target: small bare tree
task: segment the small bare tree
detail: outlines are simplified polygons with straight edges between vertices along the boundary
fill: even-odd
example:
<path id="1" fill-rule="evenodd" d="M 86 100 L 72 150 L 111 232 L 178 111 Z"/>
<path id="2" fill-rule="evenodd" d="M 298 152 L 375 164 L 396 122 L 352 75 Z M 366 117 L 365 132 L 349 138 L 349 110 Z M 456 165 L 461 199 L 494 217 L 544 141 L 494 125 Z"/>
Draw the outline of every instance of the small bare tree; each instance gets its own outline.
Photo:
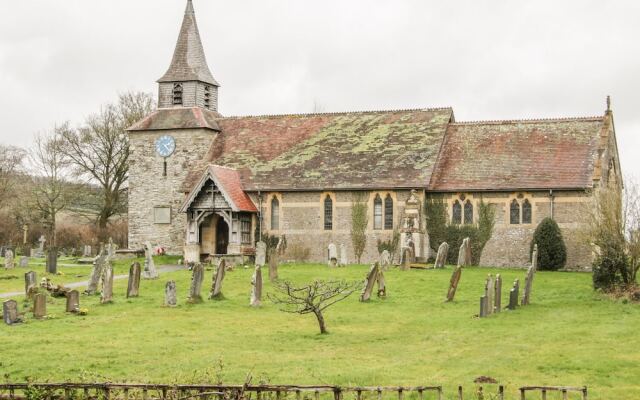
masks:
<path id="1" fill-rule="evenodd" d="M 16 179 L 15 180 L 17 174 L 21 169 L 25 154 L 24 150 L 13 146 L 0 145 L 0 210 L 6 206 L 10 199 Z"/>
<path id="2" fill-rule="evenodd" d="M 298 287 L 287 281 L 276 281 L 273 286 L 280 292 L 276 295 L 269 294 L 268 297 L 273 302 L 284 306 L 281 311 L 300 314 L 308 314 L 312 313 L 316 316 L 319 326 L 321 335 L 328 333 L 325 323 L 323 312 L 329 307 L 347 298 L 361 287 L 361 282 L 333 281 L 328 281 L 316 280 L 307 285 Z"/>

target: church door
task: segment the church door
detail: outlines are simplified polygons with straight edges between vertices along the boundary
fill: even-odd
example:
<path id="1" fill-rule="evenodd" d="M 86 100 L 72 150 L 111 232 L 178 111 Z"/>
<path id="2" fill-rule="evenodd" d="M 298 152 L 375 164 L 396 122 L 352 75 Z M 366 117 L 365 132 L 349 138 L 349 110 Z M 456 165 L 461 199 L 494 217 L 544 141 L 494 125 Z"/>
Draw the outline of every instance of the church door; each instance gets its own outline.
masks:
<path id="1" fill-rule="evenodd" d="M 227 250 L 229 242 L 229 226 L 223 218 L 218 218 L 216 229 L 216 254 L 227 254 Z"/>

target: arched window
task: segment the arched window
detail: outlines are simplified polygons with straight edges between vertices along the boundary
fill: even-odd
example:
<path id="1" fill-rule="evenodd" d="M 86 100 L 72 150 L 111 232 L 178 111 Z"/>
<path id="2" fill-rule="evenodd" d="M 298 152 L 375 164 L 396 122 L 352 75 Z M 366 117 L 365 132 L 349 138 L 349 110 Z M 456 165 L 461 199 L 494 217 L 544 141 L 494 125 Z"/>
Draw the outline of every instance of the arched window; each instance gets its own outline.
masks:
<path id="1" fill-rule="evenodd" d="M 376 195 L 374 202 L 373 211 L 374 229 L 378 230 L 382 229 L 383 223 L 383 215 L 382 200 L 379 195 Z"/>
<path id="2" fill-rule="evenodd" d="M 271 230 L 279 230 L 279 200 L 275 197 L 274 196 L 271 202 Z"/>
<path id="3" fill-rule="evenodd" d="M 525 224 L 531 224 L 532 222 L 532 208 L 531 204 L 528 199 L 525 199 L 523 203 L 522 204 L 522 223 Z"/>
<path id="4" fill-rule="evenodd" d="M 461 224 L 462 222 L 462 207 L 459 201 L 455 200 L 452 207 L 452 224 Z"/>
<path id="5" fill-rule="evenodd" d="M 464 205 L 464 224 L 473 224 L 473 205 L 471 201 L 467 200 Z"/>
<path id="6" fill-rule="evenodd" d="M 393 229 L 393 200 L 389 193 L 386 195 L 384 206 L 385 210 L 384 223 L 384 229 L 389 230 Z"/>
<path id="7" fill-rule="evenodd" d="M 333 203 L 331 198 L 328 194 L 324 201 L 324 229 L 327 230 L 332 230 L 333 223 Z"/>
<path id="8" fill-rule="evenodd" d="M 520 222 L 520 205 L 516 199 L 513 199 L 510 206 L 510 224 L 519 224 Z"/>
<path id="9" fill-rule="evenodd" d="M 183 99 L 182 97 L 183 93 L 183 89 L 182 84 L 176 83 L 178 84 L 174 84 L 173 89 L 173 104 L 176 105 L 182 105 L 183 103 Z"/>

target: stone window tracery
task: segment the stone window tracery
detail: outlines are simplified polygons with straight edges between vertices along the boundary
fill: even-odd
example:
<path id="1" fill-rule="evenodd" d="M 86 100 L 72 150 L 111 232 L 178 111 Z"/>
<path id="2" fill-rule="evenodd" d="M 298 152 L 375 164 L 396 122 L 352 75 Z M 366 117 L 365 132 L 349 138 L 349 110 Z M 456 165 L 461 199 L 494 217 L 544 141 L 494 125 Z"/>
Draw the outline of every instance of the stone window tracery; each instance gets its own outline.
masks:
<path id="1" fill-rule="evenodd" d="M 510 206 L 510 224 L 520 224 L 520 206 L 519 202 L 515 199 L 513 199 Z"/>
<path id="2" fill-rule="evenodd" d="M 466 200 L 464 204 L 464 224 L 473 224 L 473 213 L 474 211 L 472 202 L 470 200 Z"/>
<path id="3" fill-rule="evenodd" d="M 333 201 L 330 195 L 328 194 L 327 194 L 324 200 L 324 229 L 327 230 L 332 230 L 333 226 Z"/>
<path id="4" fill-rule="evenodd" d="M 522 204 L 522 224 L 531 224 L 532 222 L 532 208 L 531 204 L 528 199 L 525 199 Z"/>
<path id="5" fill-rule="evenodd" d="M 458 224 L 458 225 L 462 223 L 462 207 L 459 201 L 455 200 L 452 206 L 452 224 Z"/>
<path id="6" fill-rule="evenodd" d="M 374 199 L 373 215 L 374 225 L 374 229 L 377 230 L 381 230 L 383 225 L 383 211 L 382 200 L 379 194 L 378 193 Z"/>
<path id="7" fill-rule="evenodd" d="M 387 194 L 384 205 L 385 210 L 384 221 L 384 229 L 389 230 L 393 229 L 393 200 L 390 194 Z"/>

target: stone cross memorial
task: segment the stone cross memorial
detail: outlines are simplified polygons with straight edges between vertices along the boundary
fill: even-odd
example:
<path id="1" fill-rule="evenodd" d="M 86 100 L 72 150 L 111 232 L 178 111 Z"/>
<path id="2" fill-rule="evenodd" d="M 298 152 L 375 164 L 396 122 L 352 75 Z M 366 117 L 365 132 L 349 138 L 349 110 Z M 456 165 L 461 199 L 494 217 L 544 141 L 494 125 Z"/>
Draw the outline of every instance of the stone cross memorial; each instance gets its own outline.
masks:
<path id="1" fill-rule="evenodd" d="M 43 234 L 39 239 L 38 241 L 39 243 L 39 247 L 36 249 L 35 256 L 40 258 L 44 257 L 44 248 L 46 240 L 46 239 Z"/>
<path id="2" fill-rule="evenodd" d="M 191 303 L 198 303 L 202 302 L 201 290 L 204 279 L 204 266 L 200 263 L 196 263 L 193 267 L 188 301 Z"/>
<path id="3" fill-rule="evenodd" d="M 343 243 L 341 244 L 340 245 L 340 259 L 339 266 L 344 267 L 348 264 L 347 251 L 346 247 L 344 243 Z"/>
<path id="4" fill-rule="evenodd" d="M 14 269 L 15 267 L 15 263 L 14 254 L 12 250 L 8 248 L 5 252 L 5 269 Z"/>
<path id="5" fill-rule="evenodd" d="M 256 245 L 256 252 L 255 265 L 258 266 L 262 266 L 266 265 L 266 257 L 267 247 L 265 242 L 261 241 L 259 241 Z"/>
<path id="6" fill-rule="evenodd" d="M 434 265 L 435 268 L 444 268 L 445 265 L 447 261 L 448 251 L 449 251 L 449 247 L 448 243 L 444 242 L 439 246 L 438 250 Z"/>
<path id="7" fill-rule="evenodd" d="M 109 261 L 105 267 L 103 275 L 102 283 L 101 304 L 111 303 L 113 300 L 113 287 L 114 275 L 113 266 L 110 261 Z"/>
<path id="8" fill-rule="evenodd" d="M 134 262 L 130 266 L 126 298 L 136 297 L 140 296 L 139 295 L 139 290 L 141 274 L 141 266 L 139 262 Z"/>
<path id="9" fill-rule="evenodd" d="M 175 307 L 177 304 L 177 294 L 176 285 L 175 281 L 170 281 L 166 283 L 165 290 L 165 298 L 164 305 L 168 307 Z"/>
<path id="10" fill-rule="evenodd" d="M 38 284 L 37 283 L 37 276 L 35 272 L 34 271 L 30 271 L 26 273 L 25 274 L 25 295 L 30 298 L 33 292 L 33 291 L 37 289 Z"/>
<path id="11" fill-rule="evenodd" d="M 378 263 L 374 263 L 371 267 L 365 279 L 364 286 L 360 297 L 360 301 L 363 302 L 369 301 L 370 298 L 373 291 L 374 285 L 376 284 L 379 267 Z"/>
<path id="12" fill-rule="evenodd" d="M 450 280 L 450 283 L 447 294 L 446 302 L 450 302 L 453 301 L 456 293 L 457 287 L 459 283 L 461 276 L 462 270 L 462 266 L 458 265 L 454 270 L 452 274 L 452 276 Z"/>
<path id="13" fill-rule="evenodd" d="M 18 311 L 18 303 L 14 300 L 10 300 L 3 302 L 3 319 L 6 325 L 11 325 L 21 322 L 21 320 Z"/>
<path id="14" fill-rule="evenodd" d="M 76 290 L 72 290 L 66 293 L 66 312 L 69 313 L 75 313 L 79 311 L 80 307 L 79 292 Z"/>
<path id="15" fill-rule="evenodd" d="M 252 287 L 250 303 L 251 307 L 258 307 L 261 305 L 262 289 L 263 284 L 262 279 L 261 266 L 257 265 L 255 269 L 254 273 L 252 277 Z"/>
<path id="16" fill-rule="evenodd" d="M 530 298 L 532 289 L 533 281 L 537 269 L 538 259 L 538 251 L 537 244 L 535 244 L 534 249 L 532 255 L 532 265 L 528 268 L 523 291 L 523 295 L 521 305 L 530 305 Z"/>
<path id="17" fill-rule="evenodd" d="M 336 245 L 334 243 L 330 243 L 328 246 L 328 266 L 333 267 L 337 266 L 338 262 L 338 253 Z"/>
<path id="18" fill-rule="evenodd" d="M 224 259 L 222 259 L 219 264 L 215 274 L 214 275 L 212 286 L 210 294 L 209 299 L 218 299 L 222 298 L 222 284 L 225 276 L 226 270 L 226 263 Z"/>
<path id="19" fill-rule="evenodd" d="M 47 298 L 46 294 L 42 293 L 39 293 L 34 296 L 33 313 L 34 318 L 39 319 L 46 317 L 46 298 Z"/>

